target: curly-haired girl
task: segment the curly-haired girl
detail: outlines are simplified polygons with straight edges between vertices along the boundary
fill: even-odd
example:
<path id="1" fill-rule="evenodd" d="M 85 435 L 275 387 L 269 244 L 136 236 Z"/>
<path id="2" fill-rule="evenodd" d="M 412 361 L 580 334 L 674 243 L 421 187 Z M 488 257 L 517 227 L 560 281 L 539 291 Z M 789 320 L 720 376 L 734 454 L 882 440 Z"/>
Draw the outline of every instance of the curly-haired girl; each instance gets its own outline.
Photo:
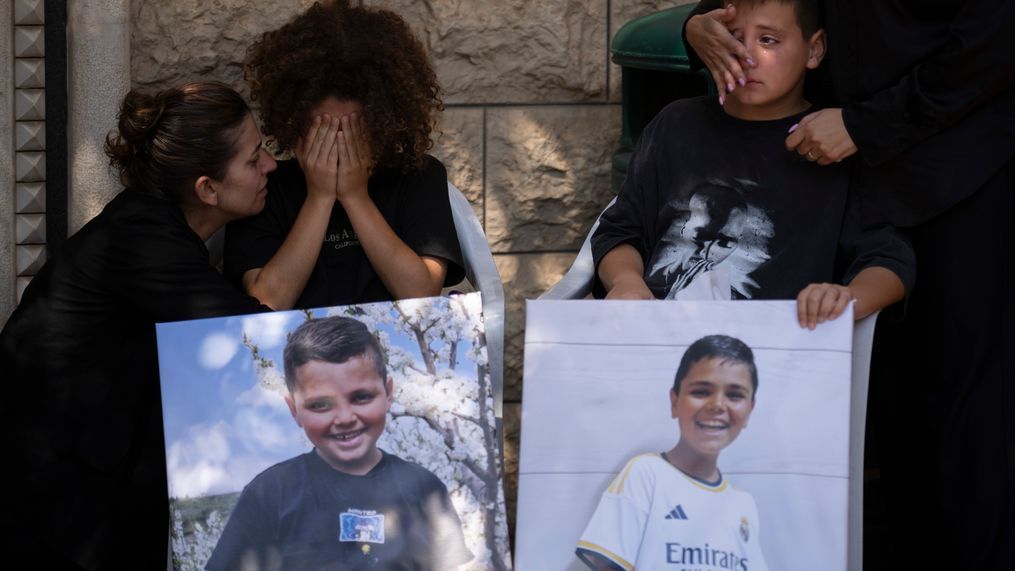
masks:
<path id="1" fill-rule="evenodd" d="M 296 160 L 282 161 L 270 180 L 267 204 L 261 215 L 228 227 L 223 268 L 226 277 L 277 310 L 438 295 L 442 286 L 462 280 L 461 255 L 448 201 L 446 171 L 439 161 L 426 154 L 437 115 L 442 109 L 439 86 L 422 46 L 399 16 L 386 10 L 351 7 L 343 0 L 316 4 L 277 30 L 267 32 L 250 48 L 245 68 L 254 100 L 259 103 L 265 132 L 282 151 L 295 151 Z"/>

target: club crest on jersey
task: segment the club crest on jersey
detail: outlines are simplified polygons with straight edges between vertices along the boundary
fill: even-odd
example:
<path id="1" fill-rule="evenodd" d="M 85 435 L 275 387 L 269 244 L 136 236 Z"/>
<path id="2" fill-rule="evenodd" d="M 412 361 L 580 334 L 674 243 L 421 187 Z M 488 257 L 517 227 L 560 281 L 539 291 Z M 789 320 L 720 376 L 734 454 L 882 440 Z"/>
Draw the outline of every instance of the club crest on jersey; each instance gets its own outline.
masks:
<path id="1" fill-rule="evenodd" d="M 739 532 L 742 539 L 745 543 L 749 540 L 750 534 L 750 530 L 749 521 L 746 516 L 742 516 L 740 522 Z"/>
<path id="2" fill-rule="evenodd" d="M 351 509 L 340 514 L 340 542 L 385 543 L 384 528 L 384 515 L 371 510 L 362 510 Z"/>

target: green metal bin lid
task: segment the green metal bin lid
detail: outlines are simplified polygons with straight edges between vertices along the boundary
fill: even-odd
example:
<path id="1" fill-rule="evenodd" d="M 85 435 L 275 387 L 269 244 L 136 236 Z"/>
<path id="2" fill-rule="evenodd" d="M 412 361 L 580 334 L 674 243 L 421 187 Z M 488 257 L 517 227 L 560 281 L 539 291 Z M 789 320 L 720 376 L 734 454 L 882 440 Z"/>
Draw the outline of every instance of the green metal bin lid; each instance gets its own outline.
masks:
<path id="1" fill-rule="evenodd" d="M 690 72 L 689 61 L 682 40 L 683 25 L 697 3 L 693 3 L 664 10 L 630 21 L 623 26 L 614 37 L 611 49 L 613 62 L 621 66 L 641 69 Z"/>

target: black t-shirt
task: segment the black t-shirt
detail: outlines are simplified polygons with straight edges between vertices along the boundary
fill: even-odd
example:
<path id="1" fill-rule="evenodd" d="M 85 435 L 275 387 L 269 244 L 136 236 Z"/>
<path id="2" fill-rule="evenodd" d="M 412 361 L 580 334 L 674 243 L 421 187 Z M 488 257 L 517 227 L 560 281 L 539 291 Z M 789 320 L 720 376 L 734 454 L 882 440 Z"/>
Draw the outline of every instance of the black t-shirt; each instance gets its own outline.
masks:
<path id="1" fill-rule="evenodd" d="M 8 470 L 5 479 L 16 493 L 6 494 L 0 511 L 8 526 L 21 528 L 87 568 L 152 568 L 165 561 L 165 539 L 168 532 L 165 460 L 154 323 L 263 311 L 268 309 L 230 286 L 209 263 L 209 254 L 200 238 L 191 230 L 179 206 L 139 192 L 123 191 L 63 245 L 34 278 L 0 335 L 0 370 L 3 377 L 2 435 L 5 460 L 18 469 Z"/>
<path id="2" fill-rule="evenodd" d="M 860 228 L 856 214 L 857 203 L 848 193 L 848 172 L 844 165 L 818 166 L 784 149 L 788 129 L 805 114 L 769 121 L 747 121 L 728 116 L 711 96 L 677 101 L 664 108 L 644 131 L 631 158 L 627 176 L 615 204 L 604 213 L 591 242 L 596 268 L 607 252 L 621 243 L 631 243 L 643 256 L 646 283 L 657 298 L 681 299 L 724 297 L 727 286 L 732 299 L 793 299 L 809 283 L 847 281 L 866 266 L 883 266 L 898 274 L 908 290 L 912 283 L 915 263 L 909 243 L 890 226 Z M 605 293 L 597 278 L 595 294 Z M 706 296 L 706 292 L 718 291 L 721 296 Z"/>
<path id="3" fill-rule="evenodd" d="M 449 261 L 444 285 L 453 285 L 463 280 L 462 258 L 449 202 L 446 170 L 438 160 L 426 155 L 422 169 L 406 174 L 393 169 L 378 169 L 370 178 L 368 185 L 369 195 L 394 232 L 417 254 L 442 258 Z M 230 223 L 227 228 L 224 252 L 224 276 L 242 290 L 242 275 L 249 270 L 264 267 L 281 246 L 293 226 L 307 194 L 306 180 L 296 160 L 280 161 L 276 171 L 269 175 L 268 195 L 265 208 L 259 215 Z M 370 264 L 346 213 L 340 204 L 335 203 L 318 259 L 303 291 L 295 304 L 297 309 L 389 300 L 393 299 Z"/>
<path id="4" fill-rule="evenodd" d="M 443 483 L 426 469 L 386 453 L 370 472 L 360 477 L 333 470 L 315 452 L 311 451 L 271 467 L 254 478 L 243 490 L 206 568 L 210 571 L 234 571 L 238 569 L 322 571 L 331 570 L 437 571 L 453 568 L 470 560 L 472 555 L 465 545 L 460 522 Z"/>

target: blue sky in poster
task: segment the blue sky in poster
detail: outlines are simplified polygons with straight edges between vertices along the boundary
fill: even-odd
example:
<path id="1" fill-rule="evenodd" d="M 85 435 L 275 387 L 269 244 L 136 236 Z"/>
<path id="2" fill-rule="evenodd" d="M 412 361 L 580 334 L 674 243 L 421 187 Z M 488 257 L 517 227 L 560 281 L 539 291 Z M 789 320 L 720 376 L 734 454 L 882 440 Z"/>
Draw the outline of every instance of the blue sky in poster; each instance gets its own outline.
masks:
<path id="1" fill-rule="evenodd" d="M 168 466 L 171 472 L 171 494 L 178 497 L 237 491 L 255 475 L 268 466 L 309 450 L 310 444 L 292 419 L 281 394 L 260 387 L 250 350 L 242 343 L 244 330 L 255 341 L 262 357 L 273 360 L 281 372 L 283 350 L 287 334 L 305 320 L 304 312 L 292 311 L 164 324 L 158 326 L 159 357 Z M 413 339 L 385 324 L 369 323 L 388 334 L 390 342 L 415 354 L 419 351 Z M 474 366 L 474 362 L 463 360 L 456 369 Z M 326 310 L 315 310 L 315 317 L 323 316 Z"/>

